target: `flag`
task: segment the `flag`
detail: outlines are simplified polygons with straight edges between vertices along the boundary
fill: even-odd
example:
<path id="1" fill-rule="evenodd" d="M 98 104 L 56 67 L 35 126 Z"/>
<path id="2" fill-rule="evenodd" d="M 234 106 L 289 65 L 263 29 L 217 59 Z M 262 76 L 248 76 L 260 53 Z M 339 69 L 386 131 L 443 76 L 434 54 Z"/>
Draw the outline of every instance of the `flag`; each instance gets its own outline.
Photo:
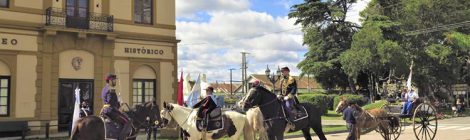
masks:
<path id="1" fill-rule="evenodd" d="M 200 75 L 199 75 L 195 84 L 193 87 L 191 92 L 186 103 L 188 107 L 193 107 L 199 100 L 199 98 L 201 94 L 201 82 Z"/>
<path id="2" fill-rule="evenodd" d="M 201 84 L 200 82 L 201 91 L 200 98 L 202 98 L 206 97 L 207 93 L 206 94 L 206 90 L 203 90 L 209 86 L 209 84 L 207 82 L 206 75 L 204 74 L 202 74 L 200 78 Z"/>
<path id="3" fill-rule="evenodd" d="M 409 91 L 410 89 L 411 91 L 412 86 L 411 82 L 412 80 L 412 74 L 413 62 L 412 60 L 410 68 L 410 72 L 406 85 Z"/>
<path id="4" fill-rule="evenodd" d="M 177 102 L 179 105 L 183 105 L 183 72 L 181 72 L 180 81 L 178 83 L 178 89 L 177 98 Z"/>
<path id="5" fill-rule="evenodd" d="M 80 117 L 79 118 L 80 112 L 80 89 L 77 87 L 75 90 L 75 104 L 74 109 L 72 122 L 72 126 L 71 130 L 73 131 L 74 127 L 75 129 L 76 123 L 76 122 Z"/>
<path id="6" fill-rule="evenodd" d="M 189 72 L 183 80 L 184 81 L 183 84 L 183 89 L 184 101 L 186 102 L 188 99 L 188 97 L 191 92 L 192 87 L 190 83 L 191 78 Z"/>

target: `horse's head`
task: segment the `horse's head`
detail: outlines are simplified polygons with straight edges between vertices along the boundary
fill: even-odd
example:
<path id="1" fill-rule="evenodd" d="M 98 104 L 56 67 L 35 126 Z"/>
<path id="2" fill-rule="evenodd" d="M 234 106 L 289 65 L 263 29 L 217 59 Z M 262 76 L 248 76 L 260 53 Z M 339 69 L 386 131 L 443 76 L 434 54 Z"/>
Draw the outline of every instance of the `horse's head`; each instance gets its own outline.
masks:
<path id="1" fill-rule="evenodd" d="M 172 121 L 172 117 L 170 113 L 174 109 L 173 105 L 168 103 L 164 102 L 163 106 L 163 110 L 160 111 L 160 115 L 162 118 L 161 126 L 163 127 L 167 127 L 170 122 Z"/>
<path id="2" fill-rule="evenodd" d="M 347 100 L 343 99 L 341 99 L 338 104 L 335 110 L 335 112 L 340 113 L 342 113 L 345 108 L 348 107 L 348 103 Z"/>
<path id="3" fill-rule="evenodd" d="M 150 123 L 155 123 L 153 124 L 148 124 L 151 125 L 155 125 L 159 126 L 161 121 L 161 117 L 159 113 L 159 107 L 156 102 L 152 101 L 150 101 L 140 105 L 136 105 L 134 110 L 135 114 L 135 119 L 137 123 L 142 123 L 146 121 L 147 121 Z M 144 125 L 142 124 L 136 124 L 139 125 Z"/>
<path id="4" fill-rule="evenodd" d="M 262 104 L 266 101 L 275 100 L 276 98 L 276 96 L 272 93 L 263 87 L 259 86 L 257 87 L 254 88 L 256 89 L 251 89 L 249 93 L 244 97 L 244 101 L 238 104 L 242 104 L 242 107 L 245 111 L 256 106 L 264 105 Z M 271 99 L 267 99 L 268 97 L 273 98 Z"/>

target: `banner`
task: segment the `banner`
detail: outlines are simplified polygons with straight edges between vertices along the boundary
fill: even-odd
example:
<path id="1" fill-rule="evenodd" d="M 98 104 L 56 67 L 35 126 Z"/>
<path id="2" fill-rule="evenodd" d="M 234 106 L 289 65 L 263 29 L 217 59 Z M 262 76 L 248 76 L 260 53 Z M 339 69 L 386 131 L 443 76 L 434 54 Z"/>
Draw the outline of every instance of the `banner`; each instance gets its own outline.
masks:
<path id="1" fill-rule="evenodd" d="M 177 102 L 179 105 L 183 105 L 183 72 L 181 72 L 180 81 L 179 79 L 178 86 L 177 101 Z"/>
<path id="2" fill-rule="evenodd" d="M 192 107 L 200 100 L 199 98 L 201 94 L 201 82 L 200 75 L 199 75 L 195 84 L 193 87 L 191 92 L 186 103 L 188 107 Z"/>

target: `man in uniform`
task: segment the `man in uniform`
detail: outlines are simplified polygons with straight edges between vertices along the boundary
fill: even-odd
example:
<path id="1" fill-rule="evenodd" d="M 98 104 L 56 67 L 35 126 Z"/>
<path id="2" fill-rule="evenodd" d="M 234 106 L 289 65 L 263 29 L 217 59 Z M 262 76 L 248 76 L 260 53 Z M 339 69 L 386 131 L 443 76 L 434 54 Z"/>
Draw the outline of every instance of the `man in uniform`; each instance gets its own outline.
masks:
<path id="1" fill-rule="evenodd" d="M 199 108 L 197 113 L 198 119 L 202 119 L 202 127 L 204 128 L 206 127 L 208 122 L 205 120 L 207 120 L 206 118 L 210 113 L 210 112 L 216 108 L 217 108 L 217 101 L 215 95 L 213 95 L 214 88 L 212 86 L 208 86 L 205 90 L 206 90 L 206 97 L 200 101 L 196 104 L 195 104 L 193 108 Z"/>
<path id="2" fill-rule="evenodd" d="M 115 86 L 116 88 L 116 81 L 117 77 L 113 74 L 109 74 L 106 79 L 107 85 L 103 88 L 102 93 L 102 97 L 101 95 L 104 104 L 101 116 L 102 115 L 110 119 L 115 122 L 119 123 L 122 127 L 121 131 L 118 136 L 118 140 L 122 140 L 127 138 L 126 137 L 130 131 L 131 129 L 131 125 L 128 118 L 123 114 L 119 111 L 120 106 L 120 102 L 118 101 L 118 97 L 116 93 Z"/>
<path id="3" fill-rule="evenodd" d="M 281 68 L 282 75 L 281 80 L 281 92 L 278 96 L 278 98 L 280 98 L 284 100 L 286 106 L 287 114 L 289 115 L 288 119 L 289 123 L 293 124 L 293 120 L 292 120 L 294 116 L 291 114 L 290 114 L 292 110 L 298 101 L 296 98 L 297 92 L 297 85 L 296 81 L 294 77 L 290 76 L 290 71 L 288 67 L 285 67 Z"/>

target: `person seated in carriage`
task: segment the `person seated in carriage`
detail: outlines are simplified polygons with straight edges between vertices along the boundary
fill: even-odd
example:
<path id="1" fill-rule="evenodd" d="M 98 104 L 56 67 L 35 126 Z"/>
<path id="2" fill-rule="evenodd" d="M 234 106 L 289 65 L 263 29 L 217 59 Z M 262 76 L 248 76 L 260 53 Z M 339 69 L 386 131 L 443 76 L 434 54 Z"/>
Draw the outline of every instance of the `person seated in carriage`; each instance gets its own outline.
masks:
<path id="1" fill-rule="evenodd" d="M 279 100 L 280 99 L 284 101 L 287 112 L 286 115 L 289 115 L 287 116 L 287 120 L 292 126 L 293 124 L 293 119 L 294 117 L 292 113 L 292 110 L 297 108 L 296 106 L 299 102 L 297 98 L 296 99 L 297 91 L 297 85 L 296 81 L 294 77 L 290 76 L 290 70 L 288 67 L 285 67 L 281 68 L 282 75 L 281 80 L 281 92 L 278 96 Z"/>
<path id="2" fill-rule="evenodd" d="M 410 92 L 406 93 L 405 98 L 405 104 L 403 105 L 403 109 L 401 114 L 406 115 L 411 115 L 411 112 L 414 104 L 417 102 L 418 98 L 419 98 L 417 93 L 415 93 L 414 89 L 411 89 Z"/>
<path id="3" fill-rule="evenodd" d="M 212 86 L 208 86 L 205 90 L 206 90 L 206 97 L 194 105 L 193 108 L 198 108 L 198 110 L 197 114 L 198 120 L 202 120 L 202 127 L 205 128 L 207 127 L 208 123 L 207 119 L 206 118 L 211 112 L 213 110 L 217 108 L 218 107 L 217 102 L 215 95 L 213 95 L 214 88 Z"/>
<path id="4" fill-rule="evenodd" d="M 102 97 L 101 95 L 104 104 L 103 107 L 101 115 L 106 118 L 109 119 L 114 122 L 119 123 L 122 127 L 118 137 L 119 140 L 124 139 L 125 139 L 127 134 L 125 133 L 131 131 L 132 127 L 130 123 L 129 118 L 120 111 L 119 112 L 120 104 L 117 94 L 116 93 L 116 81 L 117 77 L 113 74 L 109 74 L 106 79 L 107 85 L 103 88 L 102 93 Z"/>

